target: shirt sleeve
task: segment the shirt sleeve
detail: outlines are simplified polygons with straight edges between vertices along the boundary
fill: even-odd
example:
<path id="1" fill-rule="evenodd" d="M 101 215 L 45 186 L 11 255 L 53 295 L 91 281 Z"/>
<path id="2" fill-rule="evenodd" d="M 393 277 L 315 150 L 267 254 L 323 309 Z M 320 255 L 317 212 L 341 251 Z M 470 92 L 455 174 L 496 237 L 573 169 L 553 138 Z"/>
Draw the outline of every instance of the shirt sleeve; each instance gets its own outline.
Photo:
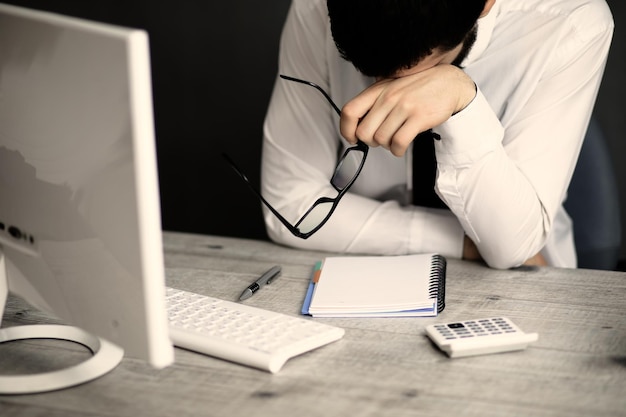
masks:
<path id="1" fill-rule="evenodd" d="M 520 109 L 513 117 L 497 117 L 480 90 L 475 99 L 469 106 L 436 129 L 443 139 L 435 145 L 438 168 L 437 190 L 440 195 L 457 217 L 487 263 L 492 267 L 507 268 L 518 265 L 541 251 L 552 229 L 555 217 L 564 200 L 591 114 L 602 76 L 612 36 L 612 20 L 601 13 L 594 14 L 582 9 L 569 17 L 568 25 L 539 75 L 528 76 L 537 82 L 527 88 L 523 104 L 516 107 Z M 585 23 L 576 23 L 578 18 Z"/>
<path id="2" fill-rule="evenodd" d="M 307 86 L 277 79 L 265 120 L 261 177 L 262 195 L 289 221 L 294 225 L 318 197 L 338 195 L 329 182 L 337 162 L 338 154 L 347 144 L 343 143 L 338 130 L 339 118 L 320 93 Z M 268 210 L 264 208 L 264 218 L 269 236 L 274 241 L 291 246 L 324 251 L 381 254 L 399 254 L 429 252 L 438 252 L 449 257 L 462 257 L 463 230 L 457 218 L 448 210 L 428 209 L 402 205 L 392 200 L 382 201 L 348 192 L 343 198 L 329 221 L 317 233 L 305 240 L 293 236 Z M 327 12 L 324 1 L 297 0 L 292 3 L 281 37 L 279 72 L 313 82 L 330 92 L 331 86 L 327 54 L 336 53 L 327 25 Z"/>

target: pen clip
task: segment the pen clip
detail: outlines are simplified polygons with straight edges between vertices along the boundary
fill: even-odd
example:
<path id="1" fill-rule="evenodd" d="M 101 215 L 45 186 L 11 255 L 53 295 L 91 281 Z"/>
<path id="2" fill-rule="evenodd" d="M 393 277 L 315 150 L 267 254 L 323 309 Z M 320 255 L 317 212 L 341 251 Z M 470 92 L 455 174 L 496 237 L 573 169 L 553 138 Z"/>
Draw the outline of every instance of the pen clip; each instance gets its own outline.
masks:
<path id="1" fill-rule="evenodd" d="M 272 282 L 280 275 L 281 271 L 281 267 L 277 265 L 273 267 L 269 270 L 263 274 L 263 275 L 257 282 L 261 283 L 265 285 L 269 284 Z M 262 278 L 267 277 L 265 280 Z"/>

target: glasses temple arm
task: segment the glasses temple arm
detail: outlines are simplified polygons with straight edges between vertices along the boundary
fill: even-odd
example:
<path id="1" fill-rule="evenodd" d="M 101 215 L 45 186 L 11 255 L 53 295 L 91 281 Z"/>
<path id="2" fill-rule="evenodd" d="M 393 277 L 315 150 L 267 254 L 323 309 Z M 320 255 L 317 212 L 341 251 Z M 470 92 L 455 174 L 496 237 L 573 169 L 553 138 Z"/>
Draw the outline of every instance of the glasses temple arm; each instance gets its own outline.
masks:
<path id="1" fill-rule="evenodd" d="M 301 232 L 284 218 L 262 195 L 252 184 L 244 173 L 239 169 L 235 163 L 227 154 L 223 153 L 222 155 L 227 161 L 233 170 L 241 177 L 251 190 L 262 202 L 279 220 L 282 224 L 286 227 L 294 234 L 300 237 Z"/>
<path id="2" fill-rule="evenodd" d="M 341 116 L 341 111 L 331 98 L 327 92 L 318 85 L 312 82 L 281 74 L 278 75 L 285 80 L 296 82 L 310 86 L 318 90 L 326 99 L 331 105 L 337 114 L 337 115 Z M 366 146 L 360 139 L 357 139 L 357 143 L 359 143 Z"/>
<path id="3" fill-rule="evenodd" d="M 316 84 L 312 82 L 292 77 L 286 75 L 280 74 L 279 76 L 283 79 L 300 83 L 311 86 L 321 92 L 326 99 L 331 105 L 337 114 L 341 116 L 341 111 L 337 105 L 333 101 L 326 91 L 324 91 L 321 87 Z"/>

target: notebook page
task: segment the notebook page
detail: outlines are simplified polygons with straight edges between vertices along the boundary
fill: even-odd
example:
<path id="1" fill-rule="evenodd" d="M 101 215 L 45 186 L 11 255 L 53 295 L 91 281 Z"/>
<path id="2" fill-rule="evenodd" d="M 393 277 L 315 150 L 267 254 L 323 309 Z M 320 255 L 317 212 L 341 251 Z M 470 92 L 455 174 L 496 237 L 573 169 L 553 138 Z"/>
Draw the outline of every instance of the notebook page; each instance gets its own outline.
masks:
<path id="1" fill-rule="evenodd" d="M 432 254 L 415 254 L 417 255 L 385 256 L 330 257 L 325 259 L 319 280 L 315 288 L 310 307 L 311 312 L 319 311 L 370 312 L 381 312 L 416 309 L 433 307 L 433 301 L 430 297 L 429 290 Z"/>

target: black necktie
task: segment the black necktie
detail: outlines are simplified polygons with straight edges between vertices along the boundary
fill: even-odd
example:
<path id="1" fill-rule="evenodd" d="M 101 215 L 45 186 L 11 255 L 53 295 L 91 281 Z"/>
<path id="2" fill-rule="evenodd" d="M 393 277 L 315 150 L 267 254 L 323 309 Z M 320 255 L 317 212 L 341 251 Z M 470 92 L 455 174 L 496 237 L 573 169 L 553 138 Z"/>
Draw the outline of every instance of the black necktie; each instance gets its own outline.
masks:
<path id="1" fill-rule="evenodd" d="M 436 163 L 434 145 L 434 140 L 439 136 L 430 130 L 419 134 L 413 141 L 413 205 L 437 208 L 448 208 L 445 204 L 434 191 L 435 180 L 436 176 Z"/>

